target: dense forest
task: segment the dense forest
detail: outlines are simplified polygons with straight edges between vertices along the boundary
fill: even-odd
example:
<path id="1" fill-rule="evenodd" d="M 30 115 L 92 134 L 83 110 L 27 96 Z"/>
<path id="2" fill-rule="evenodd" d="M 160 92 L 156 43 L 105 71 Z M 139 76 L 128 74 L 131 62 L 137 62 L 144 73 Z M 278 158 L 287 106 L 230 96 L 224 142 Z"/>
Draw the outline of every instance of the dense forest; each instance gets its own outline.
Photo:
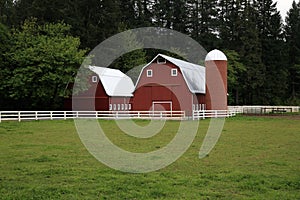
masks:
<path id="1" fill-rule="evenodd" d="M 286 18 L 282 19 L 277 9 L 275 0 L 169 0 L 39 0 L 0 0 L 0 110 L 51 109 L 63 109 L 63 98 L 70 94 L 67 88 L 68 83 L 73 79 L 85 56 L 96 46 L 101 42 L 117 33 L 134 28 L 151 26 L 172 29 L 188 35 L 198 42 L 208 51 L 216 48 L 225 52 L 229 60 L 229 105 L 253 105 L 257 104 L 268 105 L 300 105 L 300 1 L 294 1 Z M 153 51 L 143 49 L 132 53 L 138 55 L 125 55 L 113 63 L 113 67 L 118 68 L 125 72 L 138 64 L 132 59 L 138 56 L 141 63 L 153 59 Z"/>

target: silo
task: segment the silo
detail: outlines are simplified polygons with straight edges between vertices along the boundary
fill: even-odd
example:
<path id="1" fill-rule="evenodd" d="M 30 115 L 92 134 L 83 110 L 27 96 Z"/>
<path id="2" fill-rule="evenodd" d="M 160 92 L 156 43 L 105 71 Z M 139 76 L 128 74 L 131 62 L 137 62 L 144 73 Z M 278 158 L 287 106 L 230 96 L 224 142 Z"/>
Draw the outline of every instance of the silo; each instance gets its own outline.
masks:
<path id="1" fill-rule="evenodd" d="M 215 49 L 208 53 L 205 59 L 206 75 L 206 94 L 205 98 L 206 102 L 206 109 L 209 110 L 227 110 L 227 58 L 225 54 L 219 50 Z"/>

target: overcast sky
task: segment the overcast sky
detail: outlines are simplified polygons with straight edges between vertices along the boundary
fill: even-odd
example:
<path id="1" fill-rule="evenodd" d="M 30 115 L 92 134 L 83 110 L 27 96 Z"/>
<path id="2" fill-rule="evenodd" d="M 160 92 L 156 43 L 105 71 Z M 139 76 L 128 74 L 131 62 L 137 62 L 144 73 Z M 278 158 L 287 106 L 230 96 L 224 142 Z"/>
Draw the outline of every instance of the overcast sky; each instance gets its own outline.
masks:
<path id="1" fill-rule="evenodd" d="M 281 14 L 283 18 L 284 20 L 286 15 L 286 14 L 292 6 L 292 4 L 293 0 L 275 0 L 273 1 L 277 1 L 277 7 Z M 296 0 L 296 4 L 298 1 L 300 0 Z"/>

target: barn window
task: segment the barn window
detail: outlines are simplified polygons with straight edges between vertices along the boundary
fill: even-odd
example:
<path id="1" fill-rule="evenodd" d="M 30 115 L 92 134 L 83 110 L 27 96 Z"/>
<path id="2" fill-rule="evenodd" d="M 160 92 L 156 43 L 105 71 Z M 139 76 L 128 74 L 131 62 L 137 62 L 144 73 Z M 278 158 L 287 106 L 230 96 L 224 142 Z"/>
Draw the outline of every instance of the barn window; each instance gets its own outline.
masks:
<path id="1" fill-rule="evenodd" d="M 150 70 L 147 70 L 147 77 L 152 77 L 153 76 L 153 72 L 151 68 Z"/>
<path id="2" fill-rule="evenodd" d="M 166 64 L 166 59 L 165 59 L 161 57 L 160 57 L 158 58 L 157 59 L 157 64 Z"/>
<path id="3" fill-rule="evenodd" d="M 116 104 L 113 104 L 113 110 L 116 110 Z"/>
<path id="4" fill-rule="evenodd" d="M 128 104 L 125 104 L 125 110 L 129 109 L 128 108 Z"/>
<path id="5" fill-rule="evenodd" d="M 177 76 L 177 72 L 178 74 L 177 70 L 178 69 L 171 69 L 171 76 Z"/>
<path id="6" fill-rule="evenodd" d="M 112 104 L 109 104 L 109 110 L 112 110 Z"/>
<path id="7" fill-rule="evenodd" d="M 95 83 L 98 81 L 98 77 L 96 76 L 92 76 L 92 82 Z"/>
<path id="8" fill-rule="evenodd" d="M 124 110 L 124 104 L 121 105 L 121 110 Z"/>
<path id="9" fill-rule="evenodd" d="M 128 104 L 128 110 L 131 110 L 131 104 Z"/>
<path id="10" fill-rule="evenodd" d="M 117 105 L 117 110 L 120 110 L 120 104 Z"/>

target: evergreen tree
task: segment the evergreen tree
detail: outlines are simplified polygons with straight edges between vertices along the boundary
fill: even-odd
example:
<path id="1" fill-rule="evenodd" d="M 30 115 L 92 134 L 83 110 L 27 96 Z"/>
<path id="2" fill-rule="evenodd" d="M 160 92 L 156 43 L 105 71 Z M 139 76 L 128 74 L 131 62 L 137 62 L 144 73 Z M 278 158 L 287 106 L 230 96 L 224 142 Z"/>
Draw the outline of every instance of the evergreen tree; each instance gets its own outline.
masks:
<path id="1" fill-rule="evenodd" d="M 6 24 L 6 25 L 10 27 L 14 25 L 16 21 L 15 15 L 16 15 L 15 9 L 14 2 L 13 0 L 0 0 L 0 23 Z"/>
<path id="2" fill-rule="evenodd" d="M 289 96 L 291 103 L 300 103 L 300 48 L 300 0 L 297 4 L 294 0 L 292 6 L 292 7 L 289 11 L 286 20 L 286 24 L 285 28 L 286 38 L 287 43 L 289 52 L 288 61 L 289 85 L 288 83 L 289 89 Z"/>
<path id="3" fill-rule="evenodd" d="M 217 31 L 217 19 L 216 17 L 218 12 L 217 9 L 217 0 L 192 0 L 189 4 L 189 13 L 190 18 L 189 21 L 190 21 L 189 25 L 191 37 L 195 39 L 197 41 L 207 49 L 212 49 L 218 46 Z"/>
<path id="4" fill-rule="evenodd" d="M 184 0 L 155 0 L 155 4 L 153 6 L 153 13 L 154 25 L 161 27 L 175 30 L 183 33 L 187 33 L 188 10 L 187 5 Z"/>
<path id="5" fill-rule="evenodd" d="M 219 11 L 218 16 L 218 27 L 219 37 L 221 41 L 221 48 L 232 49 L 237 51 L 239 47 L 241 42 L 240 39 L 240 28 L 243 24 L 242 18 L 241 17 L 243 14 L 243 9 L 242 9 L 240 1 L 234 0 L 220 0 L 218 6 Z"/>
<path id="6" fill-rule="evenodd" d="M 262 1 L 258 1 L 253 4 L 258 12 L 258 27 L 260 32 L 259 37 L 261 41 L 262 51 L 262 61 L 266 68 L 266 71 L 261 95 L 262 95 L 261 103 L 269 105 L 282 104 L 285 96 L 285 92 L 287 88 L 287 71 L 285 67 L 284 56 L 285 58 L 285 45 L 284 41 L 282 28 L 281 17 L 279 11 L 277 11 L 276 4 L 271 0 L 266 0 Z"/>
<path id="7" fill-rule="evenodd" d="M 243 104 L 261 104 L 261 97 L 263 92 L 262 89 L 264 81 L 266 71 L 261 59 L 262 57 L 262 50 L 261 43 L 259 37 L 259 31 L 257 25 L 257 12 L 249 2 L 246 0 L 242 2 L 244 10 L 241 16 L 242 21 L 244 21 L 240 28 L 239 38 L 241 42 L 239 46 L 239 50 L 243 64 L 246 66 L 246 70 L 241 79 L 241 83 L 244 87 L 241 92 L 243 96 Z"/>

